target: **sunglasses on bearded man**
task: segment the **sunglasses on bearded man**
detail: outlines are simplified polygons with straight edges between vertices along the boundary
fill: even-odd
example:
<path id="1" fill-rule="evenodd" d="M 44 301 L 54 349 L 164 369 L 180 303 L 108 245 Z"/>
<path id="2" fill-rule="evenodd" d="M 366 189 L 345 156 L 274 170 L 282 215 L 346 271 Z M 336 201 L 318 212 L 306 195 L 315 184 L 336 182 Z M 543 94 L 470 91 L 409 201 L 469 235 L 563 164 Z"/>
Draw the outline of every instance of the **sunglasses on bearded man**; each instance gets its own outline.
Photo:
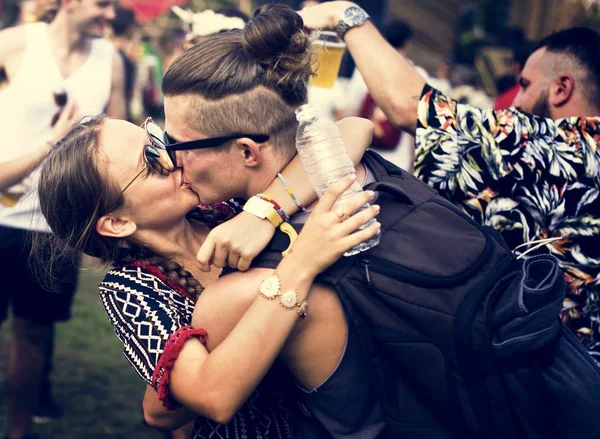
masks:
<path id="1" fill-rule="evenodd" d="M 158 173 L 162 175 L 167 175 L 175 170 L 177 166 L 176 151 L 181 150 L 189 150 L 211 148 L 219 146 L 229 141 L 240 138 L 247 137 L 258 143 L 266 142 L 269 138 L 269 135 L 259 134 L 247 134 L 237 133 L 224 136 L 181 142 L 177 142 L 158 126 L 151 118 L 147 118 L 142 125 L 150 142 L 150 144 L 144 146 L 144 153 L 143 157 L 144 165 L 137 175 L 122 189 L 121 194 L 145 171 L 148 173 Z"/>

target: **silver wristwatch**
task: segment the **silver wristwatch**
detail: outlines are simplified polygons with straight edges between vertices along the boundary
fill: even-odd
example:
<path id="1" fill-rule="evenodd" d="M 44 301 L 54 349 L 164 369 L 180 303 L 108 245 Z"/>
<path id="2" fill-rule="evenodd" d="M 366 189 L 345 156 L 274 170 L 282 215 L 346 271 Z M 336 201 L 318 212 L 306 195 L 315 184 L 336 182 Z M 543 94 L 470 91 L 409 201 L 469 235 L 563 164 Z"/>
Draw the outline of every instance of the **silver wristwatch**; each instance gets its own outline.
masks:
<path id="1" fill-rule="evenodd" d="M 352 28 L 364 24 L 367 19 L 369 19 L 369 15 L 362 8 L 355 6 L 351 6 L 346 9 L 342 18 L 335 27 L 335 30 L 339 37 L 343 39 L 347 31 Z"/>

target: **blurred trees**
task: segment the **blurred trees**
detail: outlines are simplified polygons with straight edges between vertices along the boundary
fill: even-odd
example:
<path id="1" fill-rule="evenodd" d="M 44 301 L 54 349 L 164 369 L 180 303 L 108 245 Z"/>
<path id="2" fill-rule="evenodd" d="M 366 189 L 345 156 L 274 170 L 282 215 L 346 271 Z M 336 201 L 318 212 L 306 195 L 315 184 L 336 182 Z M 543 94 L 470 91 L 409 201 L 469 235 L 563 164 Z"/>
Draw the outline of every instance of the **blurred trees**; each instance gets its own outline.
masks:
<path id="1" fill-rule="evenodd" d="M 501 40 L 505 42 L 507 38 L 514 39 L 515 37 L 509 35 L 515 31 L 508 26 L 511 4 L 511 0 L 470 0 L 462 2 L 459 21 L 457 28 L 457 34 L 454 60 L 459 63 L 473 64 L 476 55 L 479 48 L 486 45 L 497 45 Z"/>

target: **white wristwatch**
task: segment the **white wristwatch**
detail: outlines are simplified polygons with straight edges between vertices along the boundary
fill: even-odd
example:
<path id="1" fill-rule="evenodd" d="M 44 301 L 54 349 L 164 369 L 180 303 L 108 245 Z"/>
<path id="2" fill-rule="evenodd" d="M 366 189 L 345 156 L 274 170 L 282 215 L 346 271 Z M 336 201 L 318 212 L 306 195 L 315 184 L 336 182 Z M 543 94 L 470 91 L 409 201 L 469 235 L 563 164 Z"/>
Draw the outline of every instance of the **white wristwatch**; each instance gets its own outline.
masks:
<path id="1" fill-rule="evenodd" d="M 283 223 L 283 219 L 277 211 L 273 205 L 273 204 L 260 198 L 256 196 L 252 196 L 244 205 L 243 210 L 250 213 L 255 216 L 261 219 L 267 219 L 276 229 Z"/>

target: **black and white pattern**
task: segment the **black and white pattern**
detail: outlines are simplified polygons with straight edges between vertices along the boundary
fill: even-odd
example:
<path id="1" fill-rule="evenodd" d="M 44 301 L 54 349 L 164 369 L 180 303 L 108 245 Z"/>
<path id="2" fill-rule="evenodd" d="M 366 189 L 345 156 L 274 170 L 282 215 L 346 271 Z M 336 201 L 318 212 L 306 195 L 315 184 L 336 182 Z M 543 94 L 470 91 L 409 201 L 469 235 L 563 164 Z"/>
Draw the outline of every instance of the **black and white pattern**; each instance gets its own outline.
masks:
<path id="1" fill-rule="evenodd" d="M 182 327 L 190 324 L 194 307 L 192 300 L 181 295 L 145 269 L 140 267 L 129 266 L 112 268 L 99 285 L 100 298 L 106 314 L 113 326 L 116 334 L 123 344 L 125 356 L 134 369 L 146 383 L 151 384 L 152 376 L 169 336 Z M 269 391 L 265 392 L 261 385 L 251 396 L 246 403 L 228 424 L 219 424 L 205 418 L 198 417 L 195 423 L 193 439 L 218 439 L 222 438 L 259 439 L 290 439 L 294 437 L 291 416 L 284 398 Z"/>

